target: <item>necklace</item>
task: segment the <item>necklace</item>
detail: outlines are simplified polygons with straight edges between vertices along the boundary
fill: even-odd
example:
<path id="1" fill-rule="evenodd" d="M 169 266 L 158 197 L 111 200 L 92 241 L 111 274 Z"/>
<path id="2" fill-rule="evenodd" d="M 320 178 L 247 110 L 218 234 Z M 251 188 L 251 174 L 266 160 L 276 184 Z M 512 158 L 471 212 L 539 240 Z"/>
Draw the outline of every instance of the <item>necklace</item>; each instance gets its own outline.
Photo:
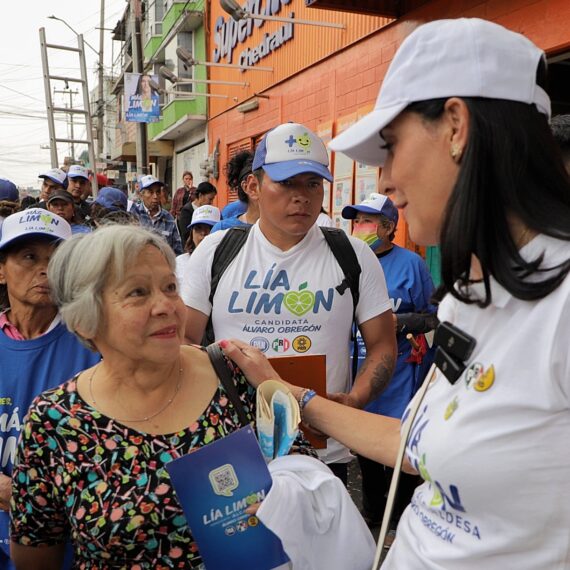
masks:
<path id="1" fill-rule="evenodd" d="M 121 419 L 109 416 L 114 421 L 122 423 L 139 423 L 149 421 L 156 417 L 167 409 L 174 400 L 180 389 L 181 385 L 183 369 L 180 366 L 178 381 L 174 393 L 171 398 L 167 401 L 165 405 L 156 412 L 148 416 L 146 416 L 140 419 Z M 95 408 L 97 403 L 94 397 L 92 387 L 93 379 L 98 366 L 98 364 L 94 369 L 89 380 L 89 394 Z"/>

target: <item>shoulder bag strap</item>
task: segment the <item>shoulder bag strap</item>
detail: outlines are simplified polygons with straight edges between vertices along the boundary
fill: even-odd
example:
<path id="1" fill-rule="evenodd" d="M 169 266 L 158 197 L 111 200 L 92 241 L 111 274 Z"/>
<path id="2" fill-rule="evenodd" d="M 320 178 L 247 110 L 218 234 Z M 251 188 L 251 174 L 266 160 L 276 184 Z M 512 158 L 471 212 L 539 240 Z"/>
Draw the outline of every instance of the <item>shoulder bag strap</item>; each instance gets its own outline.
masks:
<path id="1" fill-rule="evenodd" d="M 248 419 L 239 396 L 235 383 L 226 362 L 221 349 L 217 343 L 213 343 L 206 347 L 207 352 L 213 367 L 232 404 L 235 409 L 240 421 L 242 428 L 251 424 Z"/>

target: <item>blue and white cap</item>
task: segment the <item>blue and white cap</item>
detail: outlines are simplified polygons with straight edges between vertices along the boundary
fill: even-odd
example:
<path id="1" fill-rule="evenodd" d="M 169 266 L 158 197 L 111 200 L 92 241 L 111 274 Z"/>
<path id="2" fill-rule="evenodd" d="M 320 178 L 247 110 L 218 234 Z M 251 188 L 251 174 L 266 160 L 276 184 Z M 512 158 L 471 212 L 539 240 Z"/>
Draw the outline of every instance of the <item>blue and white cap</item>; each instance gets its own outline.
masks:
<path id="1" fill-rule="evenodd" d="M 160 186 L 164 186 L 165 184 L 158 179 L 151 175 L 146 175 L 141 177 L 139 182 L 140 188 L 140 190 L 143 190 L 155 184 L 159 184 Z"/>
<path id="2" fill-rule="evenodd" d="M 67 174 L 69 178 L 84 178 L 85 180 L 89 180 L 89 175 L 88 170 L 84 166 L 78 165 L 71 165 L 68 170 Z"/>
<path id="3" fill-rule="evenodd" d="M 379 214 L 385 216 L 396 225 L 398 224 L 399 214 L 391 199 L 385 195 L 377 193 L 371 193 L 369 198 L 356 205 L 345 206 L 342 211 L 342 217 L 345 219 L 354 219 L 359 212 L 377 215 Z"/>
<path id="4" fill-rule="evenodd" d="M 41 208 L 32 208 L 23 211 L 15 213 L 5 218 L 2 227 L 2 233 L 0 241 L 0 250 L 4 249 L 7 245 L 28 239 L 41 237 L 56 240 L 63 240 L 70 239 L 72 235 L 71 227 L 67 221 L 54 213 Z"/>
<path id="5" fill-rule="evenodd" d="M 333 177 L 328 167 L 329 163 L 328 156 L 325 145 L 319 137 L 309 129 L 301 124 L 289 122 L 278 126 L 266 133 L 255 152 L 252 169 L 256 170 L 262 168 L 273 181 L 281 181 L 299 174 L 308 173 L 315 173 L 332 183 Z"/>
<path id="6" fill-rule="evenodd" d="M 42 173 L 37 177 L 46 179 L 45 178 L 49 179 L 53 182 L 61 186 L 65 189 L 67 189 L 68 183 L 67 174 L 62 170 L 58 168 L 54 168 Z"/>
<path id="7" fill-rule="evenodd" d="M 205 205 L 195 209 L 192 216 L 191 222 L 188 226 L 188 229 L 198 224 L 205 224 L 211 226 L 213 226 L 220 221 L 220 211 L 217 207 L 210 205 Z"/>

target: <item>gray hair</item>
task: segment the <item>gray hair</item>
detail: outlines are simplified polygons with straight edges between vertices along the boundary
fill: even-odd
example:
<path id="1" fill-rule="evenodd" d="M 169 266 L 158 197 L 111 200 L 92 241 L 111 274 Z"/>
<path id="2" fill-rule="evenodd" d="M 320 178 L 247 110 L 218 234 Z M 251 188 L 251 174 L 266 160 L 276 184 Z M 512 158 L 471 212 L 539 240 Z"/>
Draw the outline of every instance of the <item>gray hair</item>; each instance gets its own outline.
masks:
<path id="1" fill-rule="evenodd" d="M 161 236 L 141 227 L 120 225 L 106 225 L 89 234 L 76 235 L 61 245 L 51 259 L 48 268 L 48 278 L 53 301 L 59 308 L 62 318 L 68 329 L 76 335 L 84 345 L 93 350 L 97 349 L 89 339 L 96 335 L 101 325 L 103 311 L 102 294 L 111 274 L 118 282 L 123 279 L 127 269 L 132 265 L 141 251 L 148 245 L 156 247 L 163 255 L 172 271 L 175 272 L 175 256 L 171 248 Z"/>

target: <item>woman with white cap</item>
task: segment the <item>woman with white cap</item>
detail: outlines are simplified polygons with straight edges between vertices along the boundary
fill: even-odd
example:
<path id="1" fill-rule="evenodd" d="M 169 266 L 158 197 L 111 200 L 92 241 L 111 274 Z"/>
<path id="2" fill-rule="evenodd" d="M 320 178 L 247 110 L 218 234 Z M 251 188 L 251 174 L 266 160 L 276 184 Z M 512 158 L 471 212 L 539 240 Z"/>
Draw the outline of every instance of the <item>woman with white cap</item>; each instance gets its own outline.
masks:
<path id="1" fill-rule="evenodd" d="M 418 28 L 400 46 L 386 74 L 374 111 L 332 141 L 331 147 L 362 163 L 383 166 L 381 185 L 407 220 L 411 238 L 421 245 L 440 244 L 443 282 L 447 292 L 437 316 L 457 328 L 441 327 L 440 364 L 427 378 L 426 392 L 406 441 L 404 471 L 419 473 L 424 480 L 400 520 L 395 541 L 382 568 L 393 570 L 570 569 L 570 456 L 567 437 L 570 432 L 570 360 L 568 346 L 570 323 L 570 187 L 559 152 L 549 130 L 550 99 L 544 90 L 545 54 L 524 36 L 479 19 L 433 21 Z M 348 409 L 294 386 L 293 391 L 300 400 L 304 420 L 362 454 L 387 465 L 394 465 L 408 413 L 402 421 Z M 251 379 L 276 375 L 254 348 L 227 342 L 225 350 Z"/>
<path id="2" fill-rule="evenodd" d="M 211 233 L 213 226 L 220 222 L 220 211 L 217 207 L 210 205 L 205 205 L 196 208 L 193 212 L 191 222 L 187 228 L 189 232 L 184 248 L 184 253 L 176 256 L 176 273 L 180 283 L 183 278 L 185 270 L 191 255 L 195 249 L 202 241 L 207 236 Z"/>
<path id="3" fill-rule="evenodd" d="M 8 511 L 11 492 L 10 476 L 12 472 L 18 438 L 29 406 L 34 398 L 46 389 L 57 386 L 72 375 L 97 363 L 101 357 L 83 346 L 66 328 L 51 297 L 47 277 L 48 263 L 59 242 L 71 238 L 71 228 L 65 220 L 52 212 L 37 208 L 9 215 L 4 221 L 0 243 L 0 497 L 0 569 L 10 569 L 8 532 L 9 518 Z"/>

